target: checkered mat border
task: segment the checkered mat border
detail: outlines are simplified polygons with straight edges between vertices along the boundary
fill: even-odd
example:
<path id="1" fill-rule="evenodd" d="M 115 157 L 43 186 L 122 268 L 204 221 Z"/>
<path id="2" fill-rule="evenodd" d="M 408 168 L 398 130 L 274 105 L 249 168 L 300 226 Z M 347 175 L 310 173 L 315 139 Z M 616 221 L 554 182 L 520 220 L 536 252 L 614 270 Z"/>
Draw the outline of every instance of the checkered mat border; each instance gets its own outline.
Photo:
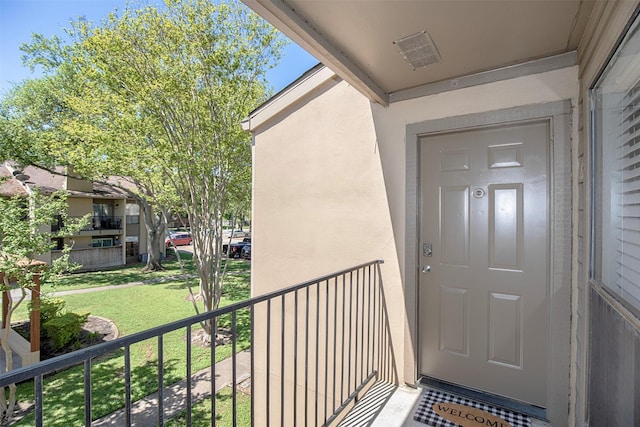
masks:
<path id="1" fill-rule="evenodd" d="M 497 416 L 508 422 L 514 427 L 531 427 L 531 419 L 521 414 L 499 408 L 492 407 L 486 404 L 477 402 L 470 399 L 453 395 L 436 390 L 425 390 L 422 395 L 420 402 L 413 417 L 415 421 L 420 422 L 435 427 L 458 427 L 458 425 L 443 418 L 432 410 L 432 406 L 436 403 L 452 403 L 464 405 L 482 410 Z"/>

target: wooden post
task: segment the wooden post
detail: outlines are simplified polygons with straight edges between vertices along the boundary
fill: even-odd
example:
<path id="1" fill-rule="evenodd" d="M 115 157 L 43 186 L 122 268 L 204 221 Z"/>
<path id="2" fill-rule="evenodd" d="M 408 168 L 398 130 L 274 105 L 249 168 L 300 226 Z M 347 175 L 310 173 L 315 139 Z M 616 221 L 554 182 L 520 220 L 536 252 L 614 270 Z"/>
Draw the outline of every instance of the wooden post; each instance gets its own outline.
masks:
<path id="1" fill-rule="evenodd" d="M 40 275 L 36 273 L 33 277 L 34 285 L 31 290 L 32 309 L 30 315 L 30 338 L 31 352 L 35 352 L 40 350 L 40 332 L 41 328 L 40 321 L 41 321 L 40 314 Z"/>

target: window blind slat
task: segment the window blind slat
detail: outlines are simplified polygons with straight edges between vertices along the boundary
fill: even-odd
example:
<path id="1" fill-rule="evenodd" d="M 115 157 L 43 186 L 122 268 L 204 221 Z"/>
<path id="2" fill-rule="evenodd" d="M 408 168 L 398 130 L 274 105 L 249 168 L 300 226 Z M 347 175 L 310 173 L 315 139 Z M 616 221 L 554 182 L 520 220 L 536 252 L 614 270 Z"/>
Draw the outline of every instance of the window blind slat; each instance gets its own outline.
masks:
<path id="1" fill-rule="evenodd" d="M 637 169 L 640 165 L 640 155 L 635 155 L 637 156 L 629 157 L 623 157 L 622 160 L 622 168 L 624 171 L 633 169 Z M 636 149 L 640 151 L 640 146 L 637 146 Z"/>
<path id="2" fill-rule="evenodd" d="M 616 284 L 619 289 L 619 293 L 628 301 L 630 296 L 635 302 L 636 304 L 640 302 L 640 287 L 636 285 L 637 281 L 637 277 L 632 279 L 628 277 L 619 277 Z"/>
<path id="3" fill-rule="evenodd" d="M 636 271 L 636 268 L 640 268 L 640 258 L 634 256 L 628 253 L 619 253 L 620 259 L 620 263 L 619 274 L 628 274 L 631 272 L 637 275 L 640 280 L 640 271 Z"/>
<path id="4" fill-rule="evenodd" d="M 640 192 L 636 193 L 625 194 L 622 199 L 617 205 L 619 207 L 632 206 L 638 204 L 640 204 Z"/>
<path id="5" fill-rule="evenodd" d="M 622 206 L 622 219 L 630 217 L 640 217 L 640 204 L 626 204 Z"/>
<path id="6" fill-rule="evenodd" d="M 640 218 L 626 217 L 622 220 L 622 224 L 619 225 L 619 227 L 623 232 L 627 232 L 636 230 L 640 228 Z M 631 237 L 624 236 L 625 240 L 627 240 Z"/>
<path id="7" fill-rule="evenodd" d="M 636 181 L 624 182 L 622 184 L 622 192 L 624 193 L 632 191 L 636 191 L 640 190 L 640 180 L 634 180 Z"/>

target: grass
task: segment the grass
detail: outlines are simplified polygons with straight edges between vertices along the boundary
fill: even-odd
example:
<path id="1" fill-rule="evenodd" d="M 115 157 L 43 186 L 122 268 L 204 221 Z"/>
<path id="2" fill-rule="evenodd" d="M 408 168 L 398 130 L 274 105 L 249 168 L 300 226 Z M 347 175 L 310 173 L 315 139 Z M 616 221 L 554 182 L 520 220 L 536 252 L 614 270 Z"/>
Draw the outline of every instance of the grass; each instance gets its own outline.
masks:
<path id="1" fill-rule="evenodd" d="M 183 280 L 170 280 L 165 282 L 65 296 L 66 308 L 72 311 L 85 312 L 113 320 L 122 335 L 128 335 L 173 321 L 194 315 L 195 311 Z M 44 424 L 48 426 L 63 426 L 82 425 L 84 415 L 83 368 L 78 366 L 44 379 Z M 124 406 L 124 351 L 118 351 L 113 354 L 100 358 L 92 364 L 92 416 L 95 420 Z M 158 390 L 157 374 L 158 365 L 157 338 L 131 346 L 131 390 L 133 402 Z M 164 386 L 186 377 L 186 330 L 178 330 L 163 337 Z M 249 273 L 238 273 L 226 277 L 221 306 L 249 298 Z M 250 341 L 249 313 L 238 313 L 238 350 L 248 348 Z M 192 345 L 192 367 L 193 372 L 210 366 L 210 348 Z M 33 383 L 26 383 L 19 386 L 18 401 L 33 400 Z M 230 345 L 216 347 L 216 362 L 232 355 Z M 85 277 L 85 282 L 93 281 L 97 273 L 74 274 L 75 286 L 82 286 L 81 277 Z M 127 268 L 125 273 L 114 273 L 117 278 L 130 278 L 134 274 Z M 242 261 L 230 261 L 230 265 L 236 270 L 247 265 Z M 15 425 L 33 425 L 33 414 Z M 229 323 L 228 316 L 219 320 L 221 327 Z"/>
<path id="2" fill-rule="evenodd" d="M 230 387 L 225 387 L 222 391 L 216 394 L 216 427 L 229 427 L 233 425 L 232 410 L 233 399 Z M 211 398 L 207 398 L 192 407 L 192 427 L 200 427 L 211 426 Z M 251 425 L 250 413 L 251 405 L 251 401 L 250 397 L 240 392 L 236 393 L 237 416 L 236 425 L 241 426 L 247 426 Z M 165 423 L 166 427 L 178 427 L 186 425 L 187 416 L 184 410 L 182 413 Z"/>
<path id="3" fill-rule="evenodd" d="M 151 272 L 142 272 L 144 264 L 140 263 L 136 264 L 132 264 L 103 271 L 79 273 L 69 274 L 61 278 L 55 287 L 47 286 L 42 287 L 43 292 L 65 291 L 105 286 L 125 284 L 135 282 L 148 282 L 157 279 L 180 275 L 181 273 L 179 263 L 176 258 L 172 256 L 165 259 L 163 263 L 164 270 Z M 245 271 L 249 271 L 249 264 L 244 261 L 229 260 L 227 267 L 227 272 L 234 273 Z M 189 274 L 196 274 L 196 269 L 190 253 L 180 252 L 180 255 L 185 267 L 185 271 Z M 223 266 L 227 261 L 223 259 Z"/>

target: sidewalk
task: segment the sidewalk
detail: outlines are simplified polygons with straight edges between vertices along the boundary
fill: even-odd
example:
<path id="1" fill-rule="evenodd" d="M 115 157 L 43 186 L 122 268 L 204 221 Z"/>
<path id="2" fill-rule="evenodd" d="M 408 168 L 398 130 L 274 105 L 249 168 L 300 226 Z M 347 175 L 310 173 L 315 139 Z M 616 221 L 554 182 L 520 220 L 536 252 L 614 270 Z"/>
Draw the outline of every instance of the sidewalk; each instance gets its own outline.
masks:
<path id="1" fill-rule="evenodd" d="M 158 425 L 158 392 L 132 403 L 132 425 L 139 427 L 152 427 Z M 165 419 L 176 415 L 186 408 L 186 380 L 182 380 L 164 389 L 164 396 L 163 400 Z M 211 395 L 211 369 L 204 369 L 193 374 L 191 395 L 193 405 Z M 232 384 L 232 358 L 216 363 L 216 392 L 227 386 Z M 250 363 L 251 359 L 249 349 L 237 354 L 236 363 L 236 385 L 250 377 Z M 93 422 L 91 427 L 121 426 L 126 425 L 125 418 L 125 410 L 122 409 Z"/>
<path id="2" fill-rule="evenodd" d="M 138 286 L 148 284 L 160 283 L 185 278 L 181 275 L 171 275 L 173 276 L 168 276 L 140 281 L 132 282 L 116 285 L 110 285 L 95 287 L 54 292 L 50 294 L 52 297 L 56 297 L 69 295 L 90 293 L 114 289 L 120 289 Z M 251 270 L 240 270 L 238 271 L 228 271 L 224 274 L 230 275 L 239 274 L 245 274 Z M 21 291 L 20 289 L 12 289 L 11 292 L 14 299 L 19 299 Z M 31 300 L 31 293 L 27 291 L 25 301 Z M 193 279 L 198 278 L 198 274 L 190 274 L 188 278 Z"/>

